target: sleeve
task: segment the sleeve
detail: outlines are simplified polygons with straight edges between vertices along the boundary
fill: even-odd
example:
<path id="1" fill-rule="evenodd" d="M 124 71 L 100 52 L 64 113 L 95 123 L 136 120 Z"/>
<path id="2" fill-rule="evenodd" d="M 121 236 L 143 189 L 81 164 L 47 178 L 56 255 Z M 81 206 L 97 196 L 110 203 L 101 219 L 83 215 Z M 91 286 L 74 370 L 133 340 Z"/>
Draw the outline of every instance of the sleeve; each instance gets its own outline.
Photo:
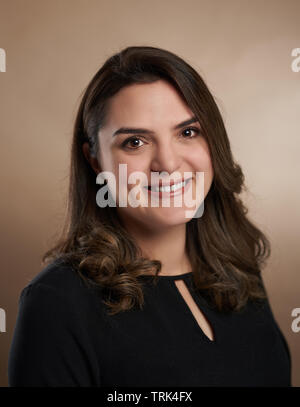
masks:
<path id="1" fill-rule="evenodd" d="M 39 283 L 35 283 L 24 288 L 20 296 L 17 320 L 9 353 L 8 368 L 8 377 L 9 387 L 37 386 L 42 387 L 73 386 L 100 386 L 97 362 L 88 339 L 88 335 L 83 325 L 82 316 L 75 313 L 71 306 L 56 292 L 55 288 Z"/>
<path id="2" fill-rule="evenodd" d="M 290 366 L 290 370 L 291 372 L 292 365 L 292 361 L 290 349 L 286 339 L 281 329 L 278 324 L 277 320 L 275 318 L 272 307 L 271 306 L 266 288 L 262 277 L 261 272 L 259 275 L 261 283 L 265 292 L 267 297 L 266 300 L 267 308 L 270 315 L 281 340 L 286 351 Z"/>

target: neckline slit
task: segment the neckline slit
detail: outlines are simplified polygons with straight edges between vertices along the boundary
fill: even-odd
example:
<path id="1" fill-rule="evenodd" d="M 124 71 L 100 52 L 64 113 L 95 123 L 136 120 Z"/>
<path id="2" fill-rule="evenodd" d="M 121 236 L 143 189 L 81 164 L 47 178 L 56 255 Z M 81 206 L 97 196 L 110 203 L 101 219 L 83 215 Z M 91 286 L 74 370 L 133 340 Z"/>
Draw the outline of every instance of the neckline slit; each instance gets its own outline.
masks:
<path id="1" fill-rule="evenodd" d="M 172 282 L 172 284 L 175 288 L 186 310 L 192 319 L 195 326 L 200 333 L 202 337 L 204 337 L 207 342 L 211 344 L 216 344 L 216 337 L 215 328 L 210 322 L 207 316 L 205 311 L 202 311 L 202 306 L 201 309 L 198 303 L 197 303 L 188 286 L 182 278 L 182 285 L 180 284 L 183 290 L 184 294 L 181 291 L 177 284 L 177 281 Z M 206 332 L 210 334 L 209 336 Z"/>

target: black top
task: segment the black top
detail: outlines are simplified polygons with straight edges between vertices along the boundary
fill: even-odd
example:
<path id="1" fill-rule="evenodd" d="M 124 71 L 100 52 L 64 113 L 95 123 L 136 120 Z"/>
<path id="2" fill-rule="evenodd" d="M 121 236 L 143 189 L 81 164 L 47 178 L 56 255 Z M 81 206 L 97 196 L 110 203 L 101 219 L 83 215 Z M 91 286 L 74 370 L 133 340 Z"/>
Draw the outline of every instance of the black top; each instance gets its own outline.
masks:
<path id="1" fill-rule="evenodd" d="M 39 273 L 21 292 L 17 320 L 9 355 L 8 370 L 9 386 L 291 386 L 291 360 L 288 345 L 274 318 L 268 300 L 259 306 L 251 301 L 241 312 L 227 314 L 216 312 L 200 294 L 193 290 L 192 273 L 173 276 L 159 276 L 157 285 L 153 284 L 151 277 L 143 276 L 145 305 L 142 311 L 137 308 L 110 316 L 104 311 L 108 308 L 101 302 L 100 290 L 86 286 L 75 270 L 69 266 L 53 262 Z M 201 329 L 175 284 L 175 279 L 183 279 L 196 303 L 212 326 L 215 340 L 211 341 Z"/>

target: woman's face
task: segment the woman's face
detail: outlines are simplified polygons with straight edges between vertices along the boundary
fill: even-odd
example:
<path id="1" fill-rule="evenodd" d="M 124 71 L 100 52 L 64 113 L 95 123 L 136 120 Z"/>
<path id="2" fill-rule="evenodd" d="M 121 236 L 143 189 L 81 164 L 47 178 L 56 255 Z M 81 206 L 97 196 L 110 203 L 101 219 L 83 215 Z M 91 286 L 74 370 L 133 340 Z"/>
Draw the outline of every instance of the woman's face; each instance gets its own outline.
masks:
<path id="1" fill-rule="evenodd" d="M 121 89 L 110 101 L 106 125 L 99 131 L 99 153 L 97 157 L 101 167 L 101 171 L 108 171 L 114 174 L 116 181 L 116 205 L 118 213 L 125 225 L 130 223 L 148 230 L 159 230 L 168 227 L 187 223 L 193 216 L 186 217 L 187 212 L 196 211 L 210 189 L 213 178 L 213 170 L 208 145 L 204 137 L 200 132 L 200 125 L 198 121 L 178 127 L 180 123 L 185 122 L 193 117 L 193 113 L 172 86 L 163 79 L 149 84 L 134 84 Z M 160 197 L 144 188 L 145 182 L 151 185 L 151 174 L 156 171 L 158 176 L 163 170 L 163 185 L 171 180 L 183 180 L 192 177 L 187 186 L 192 189 L 189 196 L 196 200 L 196 185 L 199 189 L 199 183 L 196 184 L 196 172 L 204 172 L 204 181 L 203 194 L 193 207 L 187 206 L 184 197 L 188 190 L 186 186 L 182 194 L 182 204 L 178 207 L 174 205 L 175 196 L 165 192 L 169 196 L 168 205 L 164 207 L 163 202 L 166 198 Z M 119 183 L 122 190 L 128 193 L 134 188 L 140 191 L 135 197 L 148 205 L 135 207 L 128 203 L 123 207 L 119 207 Z M 146 178 L 140 183 L 128 184 L 128 176 L 137 171 L 144 173 Z M 119 182 L 119 168 L 119 164 L 126 164 L 127 177 L 125 181 Z M 153 198 L 159 204 L 151 205 L 151 193 Z M 127 128 L 140 130 L 129 133 Z M 115 131 L 124 128 L 115 135 Z M 192 173 L 185 176 L 185 172 Z"/>

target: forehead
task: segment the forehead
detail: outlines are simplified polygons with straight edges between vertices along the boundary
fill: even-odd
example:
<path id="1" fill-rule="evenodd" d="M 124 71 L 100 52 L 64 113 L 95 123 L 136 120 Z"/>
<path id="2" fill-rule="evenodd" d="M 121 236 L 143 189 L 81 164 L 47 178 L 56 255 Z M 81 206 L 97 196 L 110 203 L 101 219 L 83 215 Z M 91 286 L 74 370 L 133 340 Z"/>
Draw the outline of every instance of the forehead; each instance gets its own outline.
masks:
<path id="1" fill-rule="evenodd" d="M 171 84 L 163 80 L 159 80 L 155 82 L 144 84 L 133 84 L 121 89 L 118 93 L 111 98 L 109 105 L 107 116 L 107 126 L 129 126 L 133 125 L 148 126 L 154 127 L 159 124 L 161 126 L 164 122 L 168 127 L 191 116 L 192 112 L 186 103 Z"/>

